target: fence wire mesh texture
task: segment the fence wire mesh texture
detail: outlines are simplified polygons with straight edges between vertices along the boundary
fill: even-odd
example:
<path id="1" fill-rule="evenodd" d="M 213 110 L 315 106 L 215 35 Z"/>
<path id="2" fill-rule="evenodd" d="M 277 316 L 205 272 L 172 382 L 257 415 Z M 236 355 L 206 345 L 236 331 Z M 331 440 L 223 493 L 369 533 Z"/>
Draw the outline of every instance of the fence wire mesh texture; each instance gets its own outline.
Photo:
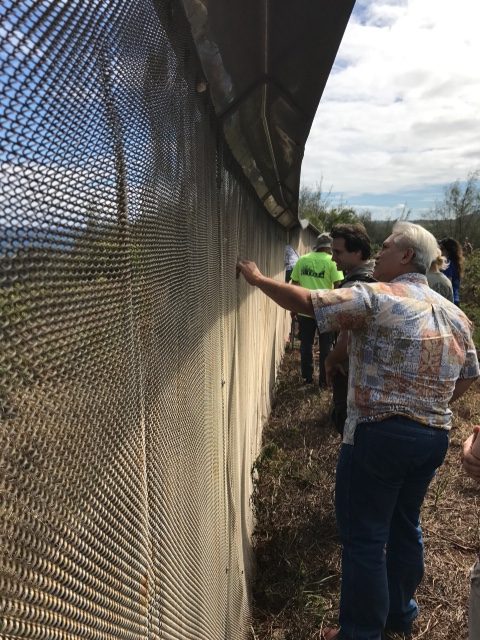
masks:
<path id="1" fill-rule="evenodd" d="M 289 317 L 234 276 L 237 255 L 249 255 L 268 273 L 282 277 L 285 231 L 267 215 L 225 150 L 207 93 L 198 91 L 200 72 L 184 13 L 175 1 L 124 0 L 3 0 L 0 9 L 0 181 L 0 418 L 0 637 L 48 639 L 244 639 L 248 625 L 251 515 L 249 502 L 251 466 L 257 451 Z"/>

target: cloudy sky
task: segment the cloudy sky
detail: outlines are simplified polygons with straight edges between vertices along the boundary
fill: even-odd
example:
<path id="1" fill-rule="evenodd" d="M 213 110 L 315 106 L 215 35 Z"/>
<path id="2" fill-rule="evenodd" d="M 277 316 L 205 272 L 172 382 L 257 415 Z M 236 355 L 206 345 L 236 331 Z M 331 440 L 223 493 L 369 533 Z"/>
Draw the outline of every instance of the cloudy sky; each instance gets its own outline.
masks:
<path id="1" fill-rule="evenodd" d="M 358 0 L 346 31 L 314 121 L 306 149 L 302 173 L 302 184 L 314 186 L 321 182 L 324 191 L 357 208 L 367 207 L 375 218 L 395 218 L 405 206 L 412 211 L 412 218 L 422 216 L 443 198 L 444 186 L 456 180 L 465 180 L 469 173 L 480 168 L 480 1 L 474 0 Z"/>

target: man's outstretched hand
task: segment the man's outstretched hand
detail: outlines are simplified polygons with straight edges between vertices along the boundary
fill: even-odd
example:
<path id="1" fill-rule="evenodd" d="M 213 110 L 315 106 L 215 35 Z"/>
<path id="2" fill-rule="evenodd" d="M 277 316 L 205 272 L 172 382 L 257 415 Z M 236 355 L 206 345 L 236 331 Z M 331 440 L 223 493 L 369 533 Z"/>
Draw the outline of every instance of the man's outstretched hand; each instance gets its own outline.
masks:
<path id="1" fill-rule="evenodd" d="M 248 283 L 253 286 L 257 286 L 262 278 L 262 275 L 256 264 L 252 261 L 243 259 L 238 259 L 236 267 L 236 276 L 237 278 L 242 274 Z"/>
<path id="2" fill-rule="evenodd" d="M 280 306 L 289 311 L 293 311 L 313 317 L 314 315 L 310 291 L 301 287 L 288 284 L 263 275 L 253 261 L 241 259 L 238 259 L 236 267 L 237 278 L 241 273 L 250 285 L 258 287 L 262 292 Z"/>

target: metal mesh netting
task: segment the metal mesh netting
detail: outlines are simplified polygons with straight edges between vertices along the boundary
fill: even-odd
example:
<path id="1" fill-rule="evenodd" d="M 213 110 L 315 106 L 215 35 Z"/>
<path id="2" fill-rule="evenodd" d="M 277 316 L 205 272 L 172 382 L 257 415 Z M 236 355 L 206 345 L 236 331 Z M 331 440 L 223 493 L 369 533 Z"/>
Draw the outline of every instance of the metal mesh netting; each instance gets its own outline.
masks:
<path id="1" fill-rule="evenodd" d="M 295 227 L 289 234 L 289 242 L 296 250 L 300 256 L 312 251 L 318 236 L 318 232 L 310 224 L 307 228 L 303 229 L 299 226 Z"/>
<path id="2" fill-rule="evenodd" d="M 285 333 L 287 315 L 233 276 L 237 255 L 251 255 L 268 274 L 281 274 L 286 233 L 266 215 L 225 151 L 206 93 L 197 93 L 199 70 L 185 17 L 177 3 L 115 0 L 3 1 L 0 10 L 0 161 L 0 330 L 0 638 L 149 638 L 204 639 L 245 637 L 249 608 L 250 469 L 258 447 Z"/>

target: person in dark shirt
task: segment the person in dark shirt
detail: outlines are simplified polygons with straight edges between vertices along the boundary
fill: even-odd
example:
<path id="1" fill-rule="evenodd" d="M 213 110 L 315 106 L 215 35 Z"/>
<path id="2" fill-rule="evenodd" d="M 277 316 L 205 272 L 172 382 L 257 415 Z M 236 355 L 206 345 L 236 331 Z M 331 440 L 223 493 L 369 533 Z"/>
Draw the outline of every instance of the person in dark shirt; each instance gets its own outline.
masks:
<path id="1" fill-rule="evenodd" d="M 443 254 L 448 261 L 448 266 L 443 272 L 449 279 L 452 283 L 454 303 L 458 306 L 460 306 L 460 286 L 464 271 L 464 259 L 462 247 L 458 241 L 453 238 L 448 237 L 441 240 L 439 244 Z"/>
<path id="2" fill-rule="evenodd" d="M 332 240 L 332 257 L 338 268 L 346 275 L 339 288 L 352 287 L 358 282 L 376 282 L 373 273 L 375 262 L 371 258 L 371 241 L 363 224 L 340 224 L 334 226 L 331 232 Z M 348 354 L 347 350 L 348 336 L 348 331 L 342 331 L 338 335 L 335 347 L 328 355 L 325 363 L 327 382 L 332 388 L 332 404 L 331 419 L 338 433 L 343 436 L 343 431 L 347 413 L 348 369 Z"/>

